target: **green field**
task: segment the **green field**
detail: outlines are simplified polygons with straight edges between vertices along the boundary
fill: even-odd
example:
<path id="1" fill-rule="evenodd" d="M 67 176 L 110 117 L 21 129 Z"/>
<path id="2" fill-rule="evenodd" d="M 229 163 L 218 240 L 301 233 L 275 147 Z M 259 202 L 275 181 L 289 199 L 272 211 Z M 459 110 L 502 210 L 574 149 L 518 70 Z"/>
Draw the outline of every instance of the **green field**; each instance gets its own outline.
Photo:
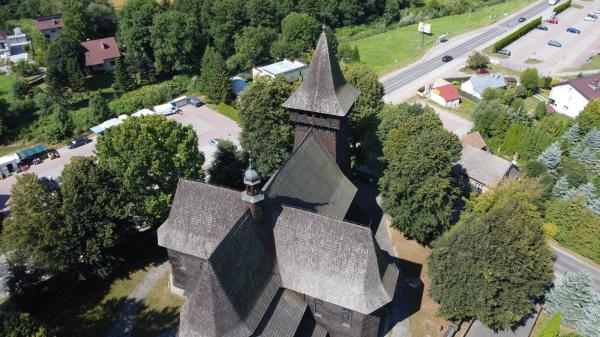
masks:
<path id="1" fill-rule="evenodd" d="M 426 21 L 432 25 L 432 35 L 425 37 L 421 49 L 421 37 L 417 30 L 416 24 L 395 29 L 379 34 L 347 42 L 353 47 L 357 45 L 360 53 L 361 60 L 369 65 L 379 74 L 383 74 L 405 65 L 413 61 L 435 45 L 438 36 L 447 33 L 450 39 L 460 34 L 489 25 L 491 21 L 490 17 L 492 14 L 498 19 L 504 18 L 504 13 L 508 15 L 532 3 L 532 0 L 510 0 L 505 2 L 476 10 L 470 13 L 440 18 Z M 353 27 L 337 29 L 336 34 L 340 41 L 348 40 L 351 34 L 362 34 L 356 32 L 361 28 Z M 370 29 L 364 26 L 364 30 Z"/>

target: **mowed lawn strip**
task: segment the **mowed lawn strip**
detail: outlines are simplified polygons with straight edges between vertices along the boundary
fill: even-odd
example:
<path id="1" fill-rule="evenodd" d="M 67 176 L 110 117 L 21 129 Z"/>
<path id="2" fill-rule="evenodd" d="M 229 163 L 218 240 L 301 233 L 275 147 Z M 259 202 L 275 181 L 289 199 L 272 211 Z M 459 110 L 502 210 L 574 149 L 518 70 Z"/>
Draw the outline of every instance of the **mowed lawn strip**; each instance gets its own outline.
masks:
<path id="1" fill-rule="evenodd" d="M 348 42 L 351 47 L 358 46 L 361 60 L 369 65 L 379 74 L 384 74 L 409 63 L 413 61 L 434 46 L 439 36 L 447 33 L 450 39 L 460 34 L 486 26 L 490 24 L 490 17 L 493 13 L 497 20 L 503 19 L 505 13 L 508 15 L 532 3 L 532 0 L 511 0 L 491 6 L 481 8 L 469 13 L 439 18 L 425 21 L 431 24 L 432 35 L 425 37 L 421 49 L 421 36 L 417 30 L 417 24 L 403 27 L 361 39 Z M 335 32 L 341 40 L 347 36 L 352 27 L 339 29 Z"/>

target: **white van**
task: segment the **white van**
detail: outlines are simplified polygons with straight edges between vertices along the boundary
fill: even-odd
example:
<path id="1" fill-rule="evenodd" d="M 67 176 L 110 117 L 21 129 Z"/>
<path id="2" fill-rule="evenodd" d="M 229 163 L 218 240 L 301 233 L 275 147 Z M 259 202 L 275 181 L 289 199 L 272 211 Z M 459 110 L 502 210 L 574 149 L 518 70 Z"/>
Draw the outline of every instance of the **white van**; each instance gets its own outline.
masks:
<path id="1" fill-rule="evenodd" d="M 558 0 L 548 0 L 548 4 L 550 5 L 554 5 L 558 3 Z"/>

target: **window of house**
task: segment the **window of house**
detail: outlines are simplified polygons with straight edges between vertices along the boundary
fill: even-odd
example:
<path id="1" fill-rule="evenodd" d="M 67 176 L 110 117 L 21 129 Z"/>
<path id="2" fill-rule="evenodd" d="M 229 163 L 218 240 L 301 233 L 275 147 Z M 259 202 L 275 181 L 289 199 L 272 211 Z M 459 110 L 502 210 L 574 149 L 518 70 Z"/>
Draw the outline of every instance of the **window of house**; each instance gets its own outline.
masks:
<path id="1" fill-rule="evenodd" d="M 342 326 L 347 327 L 351 327 L 352 316 L 352 312 L 351 311 L 346 309 L 342 309 Z"/>
<path id="2" fill-rule="evenodd" d="M 314 315 L 318 317 L 321 317 L 323 312 L 323 303 L 321 300 L 317 299 L 315 299 L 314 302 Z"/>

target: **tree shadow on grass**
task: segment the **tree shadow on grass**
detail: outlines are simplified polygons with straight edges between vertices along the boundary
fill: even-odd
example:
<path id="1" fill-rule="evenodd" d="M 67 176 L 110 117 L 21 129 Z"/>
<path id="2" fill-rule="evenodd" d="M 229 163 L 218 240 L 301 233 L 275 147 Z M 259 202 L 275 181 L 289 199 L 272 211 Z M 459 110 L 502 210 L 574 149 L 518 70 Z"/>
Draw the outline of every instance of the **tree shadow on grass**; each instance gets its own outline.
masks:
<path id="1" fill-rule="evenodd" d="M 177 328 L 179 323 L 179 308 L 174 306 L 170 306 L 159 310 L 149 310 L 146 306 L 137 316 L 133 332 L 133 337 L 144 337 L 157 336 L 170 330 Z"/>

